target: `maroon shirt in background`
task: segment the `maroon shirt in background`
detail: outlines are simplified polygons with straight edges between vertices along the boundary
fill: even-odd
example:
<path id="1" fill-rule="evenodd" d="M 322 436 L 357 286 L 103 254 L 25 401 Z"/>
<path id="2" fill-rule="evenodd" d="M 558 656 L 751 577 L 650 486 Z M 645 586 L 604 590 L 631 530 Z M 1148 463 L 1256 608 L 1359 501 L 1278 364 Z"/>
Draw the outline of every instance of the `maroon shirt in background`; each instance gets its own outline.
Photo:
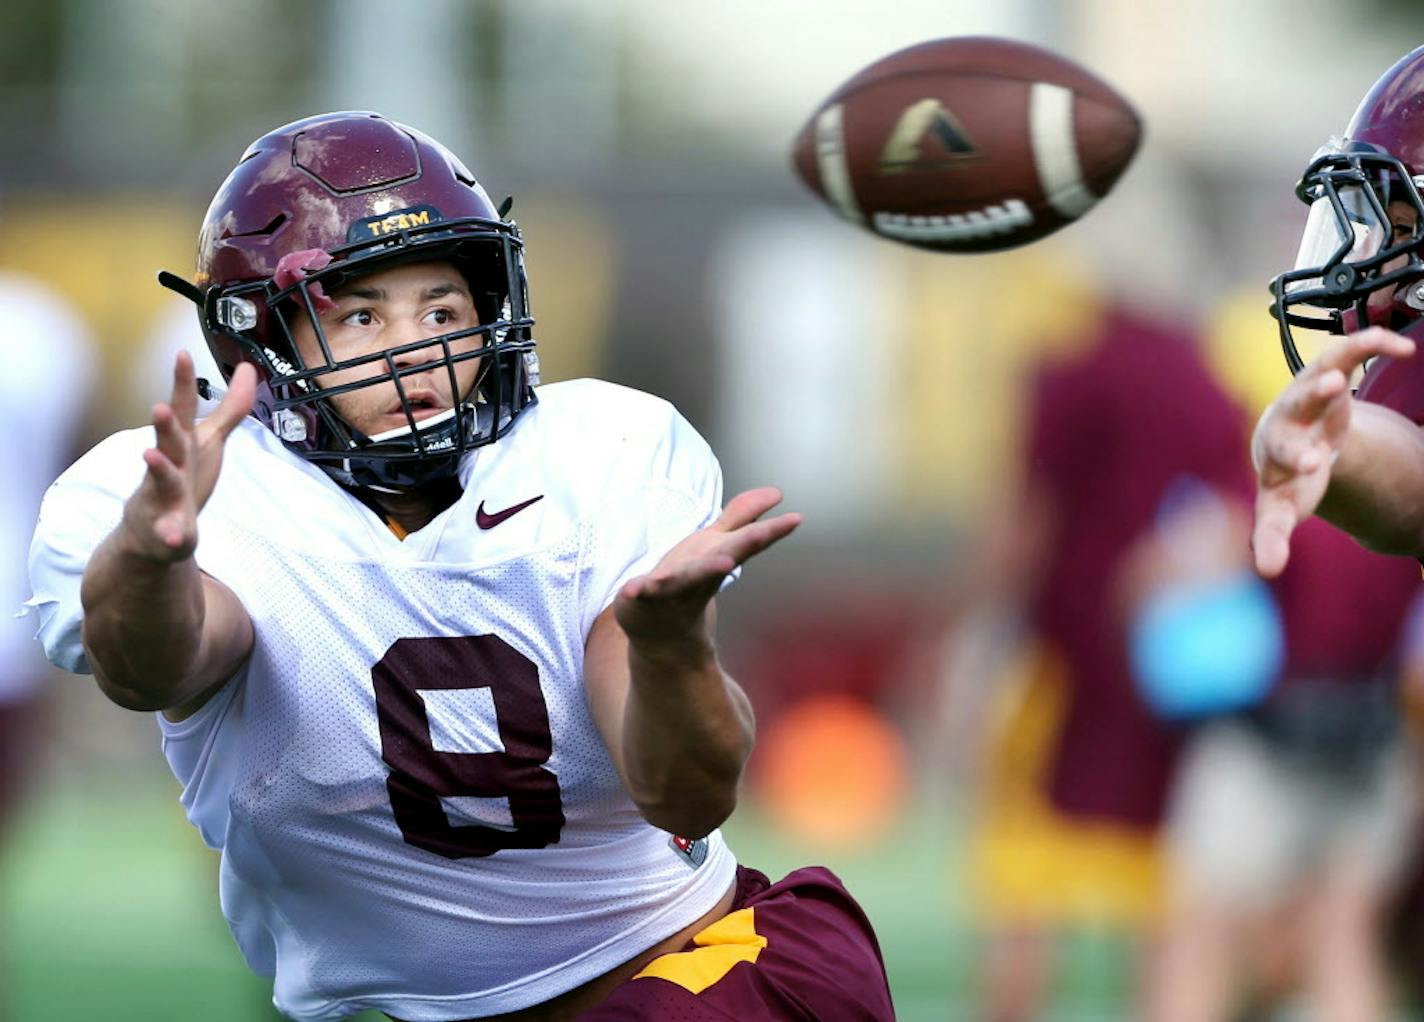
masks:
<path id="1" fill-rule="evenodd" d="M 1278 688 L 1307 680 L 1361 683 L 1379 678 L 1391 668 L 1406 614 L 1421 585 L 1420 566 L 1413 559 L 1376 554 L 1362 548 L 1351 536 L 1321 520 L 1313 518 L 1301 524 L 1292 535 L 1288 565 L 1274 586 L 1284 619 L 1287 641 L 1287 662 Z"/>
<path id="2" fill-rule="evenodd" d="M 1152 715 L 1139 698 L 1129 669 L 1125 630 L 1111 591 L 1124 554 L 1153 523 L 1166 491 L 1185 475 L 1248 502 L 1252 491 L 1245 414 L 1213 380 L 1189 335 L 1116 312 L 1104 325 L 1100 342 L 1072 361 L 1046 367 L 1037 378 L 1031 397 L 1027 476 L 1034 491 L 1046 494 L 1054 512 L 1053 541 L 1030 604 L 1033 627 L 1065 658 L 1069 673 L 1068 708 L 1048 783 L 1053 803 L 1067 815 L 1149 826 L 1160 822 L 1178 746 L 1177 733 Z"/>

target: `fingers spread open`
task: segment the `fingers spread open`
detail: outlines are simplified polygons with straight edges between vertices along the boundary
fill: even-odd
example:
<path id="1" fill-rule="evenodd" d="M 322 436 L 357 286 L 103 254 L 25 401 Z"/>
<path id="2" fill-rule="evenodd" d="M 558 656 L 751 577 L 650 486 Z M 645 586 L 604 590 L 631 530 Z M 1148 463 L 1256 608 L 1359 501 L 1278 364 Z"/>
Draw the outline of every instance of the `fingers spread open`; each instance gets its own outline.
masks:
<path id="1" fill-rule="evenodd" d="M 724 531 L 733 531 L 754 521 L 781 502 L 783 493 L 775 487 L 761 487 L 739 493 L 730 500 L 713 526 Z"/>

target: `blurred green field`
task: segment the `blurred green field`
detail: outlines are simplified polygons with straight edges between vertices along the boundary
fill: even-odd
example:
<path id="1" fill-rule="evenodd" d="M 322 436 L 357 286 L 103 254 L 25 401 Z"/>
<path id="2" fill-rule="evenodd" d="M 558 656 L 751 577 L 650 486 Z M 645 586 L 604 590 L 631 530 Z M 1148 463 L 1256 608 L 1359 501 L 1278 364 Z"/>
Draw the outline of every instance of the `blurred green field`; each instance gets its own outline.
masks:
<path id="1" fill-rule="evenodd" d="M 0 937 L 5 977 L 0 1015 L 7 1022 L 190 1022 L 272 1022 L 268 987 L 246 972 L 221 920 L 216 897 L 216 860 L 183 820 L 174 785 L 156 754 L 152 766 L 64 774 L 34 793 L 0 860 Z M 973 987 L 972 938 L 963 925 L 962 893 L 953 886 L 956 829 L 944 812 L 912 812 L 887 838 L 859 851 L 823 855 L 774 834 L 749 806 L 742 808 L 727 833 L 740 859 L 773 875 L 815 860 L 839 872 L 867 909 L 882 939 L 900 1019 L 912 1022 L 970 1019 Z M 1114 946 L 1108 939 L 1075 943 L 1055 997 L 1054 1022 L 1097 1022 L 1121 1017 L 1123 979 Z"/>

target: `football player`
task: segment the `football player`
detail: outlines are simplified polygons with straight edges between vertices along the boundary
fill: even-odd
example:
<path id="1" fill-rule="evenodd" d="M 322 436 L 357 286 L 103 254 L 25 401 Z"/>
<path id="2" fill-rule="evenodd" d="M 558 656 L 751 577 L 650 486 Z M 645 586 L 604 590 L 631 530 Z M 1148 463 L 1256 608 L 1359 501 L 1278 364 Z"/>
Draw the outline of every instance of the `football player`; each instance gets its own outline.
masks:
<path id="1" fill-rule="evenodd" d="M 519 232 L 458 159 L 433 139 L 371 113 L 333 113 L 287 124 L 255 141 L 217 192 L 200 230 L 196 283 L 161 274 L 164 284 L 192 298 L 227 389 L 214 413 L 195 422 L 199 384 L 188 355 L 177 356 L 170 401 L 153 406 L 152 427 L 113 435 L 64 474 L 46 496 L 32 550 L 31 575 L 45 648 L 57 665 L 92 674 L 116 704 L 159 713 L 164 748 L 191 821 L 221 856 L 221 907 L 250 966 L 274 978 L 274 1004 L 294 1019 L 327 1020 L 374 1008 L 400 1020 L 619 1018 L 891 1019 L 893 1015 L 879 946 L 863 913 L 830 872 L 808 867 L 775 884 L 737 863 L 716 829 L 732 810 L 754 729 L 746 696 L 717 663 L 713 597 L 745 561 L 794 531 L 800 515 L 765 516 L 781 499 L 772 487 L 745 492 L 721 506 L 721 472 L 708 446 L 665 401 L 587 379 L 539 388 Z"/>
<path id="2" fill-rule="evenodd" d="M 63 298 L 31 278 L 7 271 L 0 274 L 0 335 L 5 338 L 0 359 L 0 431 L 25 438 L 25 455 L 8 461 L 9 480 L 0 495 L 0 590 L 11 608 L 24 599 L 30 589 L 24 566 L 28 537 L 44 491 L 56 474 L 78 454 L 86 403 L 92 396 L 96 351 L 92 335 L 78 312 Z M 8 836 L 23 796 L 35 776 L 50 729 L 49 711 L 42 693 L 50 671 L 25 622 L 11 614 L 0 613 L 0 846 Z M 65 387 L 50 386 L 58 374 L 67 380 Z M 46 399 L 34 408 L 33 396 L 43 390 Z"/>
<path id="3" fill-rule="evenodd" d="M 1297 375 L 1259 419 L 1251 444 L 1258 488 L 1253 544 L 1257 569 L 1270 578 L 1285 569 L 1293 528 L 1312 514 L 1320 515 L 1382 553 L 1424 555 L 1424 431 L 1424 361 L 1412 359 L 1424 319 L 1424 203 L 1424 50 L 1421 46 L 1390 68 L 1369 90 L 1342 137 L 1331 139 L 1307 168 L 1296 193 L 1311 206 L 1295 269 L 1280 275 L 1272 284 L 1286 358 Z M 1327 340 L 1307 363 L 1313 337 Z"/>
<path id="4" fill-rule="evenodd" d="M 1310 207 L 1295 268 L 1279 276 L 1272 285 L 1283 346 L 1294 377 L 1262 415 L 1253 434 L 1252 453 L 1258 477 L 1253 545 L 1257 569 L 1268 577 L 1282 576 L 1296 546 L 1310 564 L 1310 537 L 1296 529 L 1316 514 L 1380 553 L 1424 557 L 1424 359 L 1415 354 L 1424 323 L 1424 65 L 1423 46 L 1408 54 L 1382 75 L 1365 96 L 1342 136 L 1330 140 L 1306 169 L 1296 192 Z M 1374 820 L 1374 832 L 1365 834 L 1346 884 L 1319 885 L 1315 896 L 1329 930 L 1317 944 L 1330 967 L 1317 970 L 1324 1014 L 1350 1018 L 1384 1017 L 1388 1008 L 1378 923 L 1399 880 L 1409 836 L 1379 829 L 1406 830 L 1412 823 L 1397 811 L 1413 802 L 1389 792 L 1390 771 L 1371 770 L 1363 797 L 1358 777 L 1337 796 L 1355 804 L 1338 819 L 1348 825 Z M 1345 647 L 1358 646 L 1358 636 L 1376 627 L 1381 615 L 1366 612 Z M 1371 744 L 1382 754 L 1400 746 L 1391 736 L 1376 736 Z M 1317 583 L 1316 593 L 1338 582 L 1334 575 Z M 1375 809 L 1396 807 L 1393 820 Z M 1191 980 L 1198 992 L 1203 986 L 1199 972 Z"/>

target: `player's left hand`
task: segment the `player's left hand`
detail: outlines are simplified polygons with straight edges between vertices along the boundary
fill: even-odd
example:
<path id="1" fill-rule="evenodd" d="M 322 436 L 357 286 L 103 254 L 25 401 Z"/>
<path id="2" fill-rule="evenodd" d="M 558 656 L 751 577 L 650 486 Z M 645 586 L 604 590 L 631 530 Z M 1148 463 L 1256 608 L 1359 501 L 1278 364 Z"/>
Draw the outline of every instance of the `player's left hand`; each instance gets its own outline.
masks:
<path id="1" fill-rule="evenodd" d="M 623 586 L 613 604 L 615 616 L 630 641 L 645 651 L 685 648 L 688 643 L 710 644 L 711 639 L 706 610 L 727 575 L 737 567 L 791 533 L 803 519 L 799 513 L 784 513 L 763 521 L 761 517 L 781 502 L 783 494 L 772 486 L 746 491 L 730 499 L 717 521 L 682 540 L 665 555 L 650 573 L 631 580 Z"/>

